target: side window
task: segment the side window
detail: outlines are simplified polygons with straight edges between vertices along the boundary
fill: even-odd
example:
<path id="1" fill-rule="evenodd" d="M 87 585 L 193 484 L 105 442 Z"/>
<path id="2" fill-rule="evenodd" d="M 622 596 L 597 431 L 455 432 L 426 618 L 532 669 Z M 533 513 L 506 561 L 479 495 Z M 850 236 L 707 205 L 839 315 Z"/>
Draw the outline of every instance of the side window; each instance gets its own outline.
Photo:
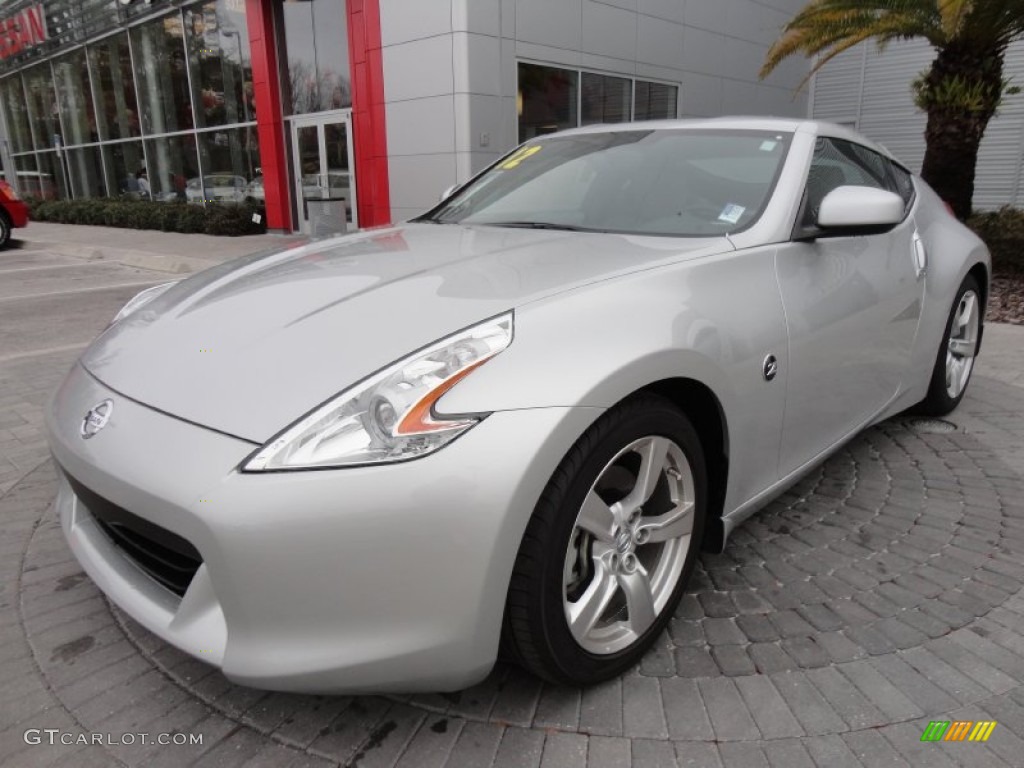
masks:
<path id="1" fill-rule="evenodd" d="M 902 197 L 908 210 L 916 197 L 916 191 L 911 174 L 902 168 L 894 164 L 890 163 L 890 168 L 894 182 L 894 191 Z"/>
<path id="2" fill-rule="evenodd" d="M 872 187 L 882 189 L 890 188 L 884 170 L 878 173 L 874 172 L 858 158 L 854 150 L 855 145 L 839 140 L 822 137 L 818 137 L 808 177 L 806 192 L 806 201 L 802 223 L 803 227 L 812 227 L 816 222 L 821 203 L 827 194 L 839 187 L 848 185 Z"/>
<path id="3" fill-rule="evenodd" d="M 899 195 L 903 199 L 906 211 L 913 202 L 916 192 L 910 173 L 890 160 L 867 148 L 859 145 L 850 144 L 858 160 L 878 178 L 885 180 L 884 188 Z"/>
<path id="4" fill-rule="evenodd" d="M 879 154 L 863 146 L 846 142 L 836 142 L 841 150 L 850 154 L 851 158 L 858 162 L 884 189 L 895 192 L 895 186 L 891 173 L 891 167 L 889 162 Z"/>

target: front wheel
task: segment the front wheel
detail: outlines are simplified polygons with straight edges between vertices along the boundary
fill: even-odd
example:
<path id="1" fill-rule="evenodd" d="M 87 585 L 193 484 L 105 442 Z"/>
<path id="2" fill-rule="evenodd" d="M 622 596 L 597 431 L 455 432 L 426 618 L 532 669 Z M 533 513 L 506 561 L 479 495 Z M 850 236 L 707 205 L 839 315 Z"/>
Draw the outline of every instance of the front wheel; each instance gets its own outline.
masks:
<path id="1" fill-rule="evenodd" d="M 5 212 L 0 212 L 0 249 L 6 248 L 9 244 L 11 238 L 12 230 L 11 222 L 8 216 Z"/>
<path id="2" fill-rule="evenodd" d="M 927 415 L 940 416 L 950 413 L 958 406 L 966 391 L 974 365 L 982 330 L 984 308 L 978 283 L 973 276 L 968 275 L 960 286 L 947 321 L 943 338 L 935 363 L 927 396 L 919 405 L 917 410 Z"/>
<path id="3" fill-rule="evenodd" d="M 696 560 L 702 538 L 706 499 L 706 468 L 699 438 L 686 416 L 664 398 L 643 395 L 609 411 L 580 438 L 556 470 L 531 517 L 514 566 L 506 609 L 505 641 L 514 659 L 539 676 L 555 683 L 586 685 L 615 676 L 636 663 L 664 628 L 677 605 Z"/>

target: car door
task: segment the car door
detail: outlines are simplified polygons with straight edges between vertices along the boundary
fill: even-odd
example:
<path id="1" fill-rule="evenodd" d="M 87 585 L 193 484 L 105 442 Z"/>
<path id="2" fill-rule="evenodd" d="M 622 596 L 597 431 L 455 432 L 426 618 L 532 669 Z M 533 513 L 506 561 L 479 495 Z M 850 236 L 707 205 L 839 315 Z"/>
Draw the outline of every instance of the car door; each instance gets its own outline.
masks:
<path id="1" fill-rule="evenodd" d="M 777 250 L 776 270 L 787 318 L 789 337 L 789 371 L 779 468 L 784 476 L 804 465 L 874 417 L 893 399 L 906 377 L 922 306 L 923 274 L 916 266 L 914 221 L 908 214 L 900 224 L 886 233 L 857 236 L 827 237 L 787 243 Z M 802 212 L 795 233 L 806 232 L 816 223 L 818 209 L 826 194 L 841 185 L 857 185 L 881 188 L 900 193 L 889 161 L 863 146 L 836 139 L 819 136 L 806 183 Z"/>

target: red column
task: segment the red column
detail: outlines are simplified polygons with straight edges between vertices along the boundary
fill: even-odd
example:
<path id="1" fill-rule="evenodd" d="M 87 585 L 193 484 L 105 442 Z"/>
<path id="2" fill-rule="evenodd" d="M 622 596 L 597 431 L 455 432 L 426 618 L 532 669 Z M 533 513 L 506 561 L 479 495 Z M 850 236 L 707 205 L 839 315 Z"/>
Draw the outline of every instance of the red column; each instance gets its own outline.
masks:
<path id="1" fill-rule="evenodd" d="M 281 99 L 272 7 L 272 0 L 245 0 L 246 15 L 252 59 L 253 90 L 263 179 L 268 230 L 292 231 L 292 223 L 283 114 Z"/>
<path id="2" fill-rule="evenodd" d="M 352 90 L 354 163 L 360 228 L 390 224 L 390 209 L 381 35 L 379 5 L 379 0 L 348 0 L 348 29 Z"/>

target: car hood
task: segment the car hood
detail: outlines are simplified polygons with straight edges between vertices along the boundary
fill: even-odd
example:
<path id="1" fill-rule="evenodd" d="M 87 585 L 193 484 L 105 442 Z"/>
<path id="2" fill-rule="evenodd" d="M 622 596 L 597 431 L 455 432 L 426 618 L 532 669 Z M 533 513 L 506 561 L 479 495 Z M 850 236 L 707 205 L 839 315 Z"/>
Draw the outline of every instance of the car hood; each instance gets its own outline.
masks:
<path id="1" fill-rule="evenodd" d="M 680 239 L 433 224 L 423 223 L 304 243 L 283 252 L 234 260 L 189 277 L 103 333 L 85 352 L 80 362 L 97 379 L 123 395 L 177 417 L 257 443 L 264 442 L 300 416 L 376 370 L 457 330 L 531 301 L 593 282 L 669 262 L 731 250 L 727 239 Z"/>

